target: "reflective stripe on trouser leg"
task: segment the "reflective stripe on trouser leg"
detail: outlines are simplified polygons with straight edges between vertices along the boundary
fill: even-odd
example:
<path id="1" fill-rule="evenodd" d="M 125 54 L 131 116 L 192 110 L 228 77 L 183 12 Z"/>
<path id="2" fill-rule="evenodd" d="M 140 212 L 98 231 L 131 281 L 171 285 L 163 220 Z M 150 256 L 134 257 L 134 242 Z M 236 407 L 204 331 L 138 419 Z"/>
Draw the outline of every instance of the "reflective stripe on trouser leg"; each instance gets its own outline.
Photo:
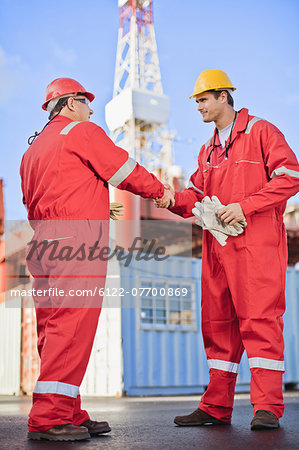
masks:
<path id="1" fill-rule="evenodd" d="M 285 308 L 286 241 L 283 224 L 281 224 L 281 236 L 273 225 L 276 217 L 268 216 L 260 216 L 256 213 L 255 217 L 248 217 L 248 232 L 247 237 L 241 237 L 238 245 L 232 238 L 226 251 L 230 251 L 231 257 L 226 259 L 226 272 L 228 276 L 229 285 L 236 311 L 239 317 L 239 326 L 243 344 L 247 354 L 251 368 L 251 401 L 255 410 L 260 409 L 269 410 L 279 417 L 283 414 L 284 409 L 282 393 L 282 380 L 284 343 L 283 338 L 283 322 L 282 318 Z M 267 245 L 253 245 L 248 252 L 242 240 L 255 242 L 255 236 L 259 237 L 263 230 L 268 232 Z M 276 224 L 278 229 L 280 224 Z"/>
<path id="2" fill-rule="evenodd" d="M 45 340 L 45 326 L 47 321 L 53 312 L 52 308 L 36 308 L 37 327 L 38 343 L 38 351 L 40 358 L 42 351 Z M 81 400 L 80 395 L 77 395 L 74 404 L 73 421 L 71 422 L 75 425 L 79 425 L 90 418 L 87 411 L 81 409 Z M 48 282 L 48 278 L 43 279 L 39 279 L 38 288 L 41 288 L 42 283 L 44 290 L 49 289 Z M 40 386 L 36 386 L 37 389 L 41 390 L 42 382 L 40 382 Z M 33 282 L 33 286 L 36 290 L 36 279 Z M 75 386 L 70 389 L 75 393 Z"/>
<path id="3" fill-rule="evenodd" d="M 202 281 L 202 328 L 204 343 L 210 370 L 209 373 L 209 385 L 200 402 L 199 408 L 216 418 L 225 422 L 230 422 L 234 398 L 234 393 L 236 380 L 239 364 L 243 351 L 243 347 L 239 330 L 239 324 L 229 291 L 226 275 L 222 266 L 217 259 L 213 251 L 212 238 L 204 232 L 203 260 Z"/>
<path id="4" fill-rule="evenodd" d="M 61 307 L 49 308 L 38 308 L 43 312 L 37 315 L 37 327 L 40 339 L 41 365 L 40 373 L 33 396 L 33 405 L 29 415 L 29 431 L 44 431 L 56 425 L 73 422 L 74 413 L 80 412 L 78 401 L 79 388 L 86 370 L 96 331 L 103 298 L 99 295 L 95 295 L 91 303 L 97 306 L 92 308 L 83 307 L 90 304 L 86 296 L 86 303 L 83 304 L 83 297 L 68 297 L 67 290 L 65 295 L 62 299 L 55 294 L 57 287 L 62 288 L 69 285 L 69 280 L 73 279 L 75 285 L 80 288 L 88 286 L 93 292 L 96 286 L 98 293 L 105 282 L 104 271 L 100 272 L 101 278 L 94 278 L 89 266 L 85 272 L 85 261 L 80 265 L 76 259 L 69 259 L 67 266 L 65 260 L 56 259 L 49 264 L 46 257 L 38 260 L 35 252 L 30 261 L 30 270 L 35 276 L 35 287 L 40 281 L 44 289 L 46 277 L 53 294 L 49 299 L 51 305 L 62 305 Z M 72 225 L 78 229 L 78 238 L 74 244 L 75 248 L 79 248 L 76 244 L 84 242 L 88 246 L 99 233 L 98 226 L 94 234 L 91 224 L 78 222 Z M 65 298 L 72 300 L 73 307 L 63 307 Z M 48 303 L 38 297 L 34 299 L 36 305 Z M 65 224 L 58 224 L 59 230 L 70 223 Z M 43 238 L 43 229 L 41 229 L 39 238 Z M 105 236 L 102 232 L 103 238 L 102 242 L 106 244 Z M 72 277 L 63 276 L 64 272 Z M 64 232 L 61 236 L 67 236 Z"/>
<path id="5" fill-rule="evenodd" d="M 29 415 L 29 431 L 44 431 L 56 425 L 67 423 L 72 423 L 76 405 L 79 387 L 82 381 L 88 362 L 97 326 L 100 309 L 87 309 L 76 308 L 68 309 L 54 310 L 47 323 L 45 333 L 46 338 L 42 349 L 41 366 L 41 371 L 33 397 L 33 405 Z M 55 320 L 52 316 L 56 314 Z"/>
<path id="6" fill-rule="evenodd" d="M 284 371 L 283 350 L 284 350 L 283 335 L 283 322 L 280 316 L 275 318 L 252 319 L 240 320 L 240 328 L 249 361 L 251 373 L 251 402 L 255 411 L 259 409 L 268 410 L 274 413 L 278 418 L 282 416 L 284 411 L 282 388 L 282 375 Z"/>

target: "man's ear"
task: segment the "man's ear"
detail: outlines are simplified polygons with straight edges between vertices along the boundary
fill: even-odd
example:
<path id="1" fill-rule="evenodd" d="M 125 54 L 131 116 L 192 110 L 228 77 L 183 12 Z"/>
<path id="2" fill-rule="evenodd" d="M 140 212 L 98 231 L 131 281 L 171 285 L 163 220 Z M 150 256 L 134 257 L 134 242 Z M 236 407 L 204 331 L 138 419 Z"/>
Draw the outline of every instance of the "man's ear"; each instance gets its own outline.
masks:
<path id="1" fill-rule="evenodd" d="M 223 103 L 227 101 L 227 92 L 225 91 L 221 91 L 220 96 L 221 102 Z"/>
<path id="2" fill-rule="evenodd" d="M 74 105 L 74 101 L 73 97 L 69 97 L 67 101 L 66 106 L 67 106 L 69 110 L 73 111 L 75 110 Z"/>

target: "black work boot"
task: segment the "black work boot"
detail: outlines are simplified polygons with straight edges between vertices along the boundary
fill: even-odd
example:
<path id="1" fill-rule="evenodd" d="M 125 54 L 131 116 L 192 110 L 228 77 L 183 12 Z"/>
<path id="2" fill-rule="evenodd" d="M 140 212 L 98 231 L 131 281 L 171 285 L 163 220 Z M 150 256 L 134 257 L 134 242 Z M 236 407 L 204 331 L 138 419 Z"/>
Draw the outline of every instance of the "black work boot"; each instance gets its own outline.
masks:
<path id="1" fill-rule="evenodd" d="M 66 424 L 64 425 L 57 425 L 53 427 L 48 430 L 41 432 L 35 432 L 29 431 L 27 435 L 28 439 L 35 440 L 63 441 L 74 441 L 90 439 L 91 435 L 89 433 L 87 428 L 83 426 L 75 426 L 72 424 Z"/>
<path id="2" fill-rule="evenodd" d="M 80 425 L 87 428 L 91 436 L 96 436 L 102 434 L 107 433 L 111 431 L 111 429 L 108 423 L 109 422 L 103 421 L 102 422 L 94 421 L 89 419 L 84 422 Z"/>
<path id="3" fill-rule="evenodd" d="M 198 409 L 191 413 L 191 414 L 183 416 L 176 416 L 174 420 L 174 423 L 180 426 L 200 426 L 208 424 L 219 425 L 229 425 L 229 423 L 224 422 L 217 419 L 198 408 Z"/>
<path id="4" fill-rule="evenodd" d="M 272 412 L 265 410 L 259 410 L 255 413 L 254 417 L 251 422 L 251 430 L 273 429 L 275 429 L 279 428 L 279 422 L 276 416 Z"/>

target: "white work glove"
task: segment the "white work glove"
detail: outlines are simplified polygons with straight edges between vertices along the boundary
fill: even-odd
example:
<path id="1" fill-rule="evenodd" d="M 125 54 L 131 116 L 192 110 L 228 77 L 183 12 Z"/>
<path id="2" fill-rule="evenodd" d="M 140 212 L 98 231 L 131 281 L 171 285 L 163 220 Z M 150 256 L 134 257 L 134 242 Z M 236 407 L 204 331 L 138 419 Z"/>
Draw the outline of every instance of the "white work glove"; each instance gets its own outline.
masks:
<path id="1" fill-rule="evenodd" d="M 209 231 L 215 238 L 221 246 L 225 246 L 228 235 L 227 235 L 222 232 L 211 229 L 208 229 L 205 225 L 202 217 L 203 211 L 203 205 L 199 202 L 198 202 L 194 204 L 196 206 L 192 211 L 196 218 L 197 218 L 196 223 L 196 224 Z"/>
<path id="2" fill-rule="evenodd" d="M 204 229 L 209 231 L 216 239 L 222 246 L 226 245 L 226 239 L 230 236 L 236 236 L 244 232 L 244 227 L 247 225 L 245 220 L 234 225 L 229 225 L 219 219 L 217 214 L 220 209 L 224 207 L 216 196 L 212 196 L 212 201 L 207 195 L 202 201 L 202 203 L 199 202 L 195 203 L 195 207 L 192 211 L 197 219 L 196 223 Z"/>
<path id="3" fill-rule="evenodd" d="M 202 201 L 203 210 L 202 211 L 202 218 L 206 229 L 210 230 L 214 230 L 222 232 L 227 235 L 236 236 L 243 232 L 243 227 L 239 224 L 235 227 L 236 226 L 229 225 L 222 221 L 218 216 L 218 211 L 224 206 L 220 202 L 216 196 L 213 196 L 213 202 L 207 195 Z M 194 205 L 197 206 L 197 204 Z"/>
<path id="4" fill-rule="evenodd" d="M 110 203 L 110 218 L 114 220 L 118 220 L 118 216 L 122 216 L 124 212 L 124 207 L 122 203 Z"/>

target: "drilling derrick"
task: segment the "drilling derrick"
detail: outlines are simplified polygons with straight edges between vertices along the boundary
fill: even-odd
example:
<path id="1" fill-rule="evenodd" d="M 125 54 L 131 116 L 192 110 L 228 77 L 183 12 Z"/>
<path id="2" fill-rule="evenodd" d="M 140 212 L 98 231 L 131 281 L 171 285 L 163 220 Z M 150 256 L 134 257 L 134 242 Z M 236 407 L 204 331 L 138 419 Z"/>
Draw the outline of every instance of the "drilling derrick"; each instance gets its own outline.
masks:
<path id="1" fill-rule="evenodd" d="M 120 19 L 113 94 L 113 99 L 106 105 L 105 112 L 106 122 L 110 131 L 110 137 L 117 145 L 126 149 L 130 155 L 150 171 L 156 173 L 162 181 L 169 181 L 169 170 L 172 166 L 172 146 L 173 134 L 168 131 L 166 124 L 169 118 L 170 106 L 169 98 L 163 93 L 153 20 L 153 0 L 118 0 Z M 131 200 L 131 212 L 126 218 L 140 219 L 138 197 L 133 201 L 129 195 L 124 197 L 125 193 L 115 192 L 117 199 L 126 203 Z"/>

